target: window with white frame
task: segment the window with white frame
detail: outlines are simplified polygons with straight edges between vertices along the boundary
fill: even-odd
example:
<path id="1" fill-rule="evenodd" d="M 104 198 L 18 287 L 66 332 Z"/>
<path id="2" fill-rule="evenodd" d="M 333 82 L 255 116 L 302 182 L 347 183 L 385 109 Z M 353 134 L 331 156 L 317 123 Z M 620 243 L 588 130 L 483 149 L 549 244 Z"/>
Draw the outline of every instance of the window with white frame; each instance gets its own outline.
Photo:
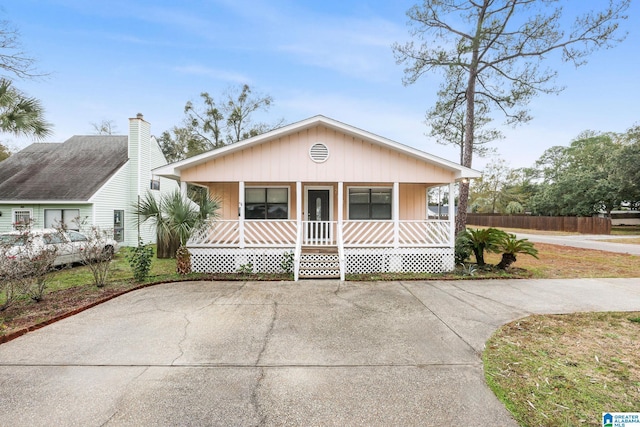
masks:
<path id="1" fill-rule="evenodd" d="M 13 225 L 14 229 L 20 229 L 24 227 L 29 226 L 31 222 L 33 217 L 31 209 L 14 209 L 13 212 Z"/>
<path id="2" fill-rule="evenodd" d="M 283 187 L 277 188 L 245 188 L 245 219 L 289 219 L 289 202 L 288 188 Z"/>
<path id="3" fill-rule="evenodd" d="M 153 190 L 160 190 L 160 179 L 158 176 L 154 175 L 153 174 L 150 183 L 150 189 Z"/>
<path id="4" fill-rule="evenodd" d="M 63 227 L 69 230 L 79 231 L 79 225 L 80 213 L 79 209 L 44 209 L 44 216 L 45 220 L 44 225 L 45 228 L 54 228 Z"/>
<path id="5" fill-rule="evenodd" d="M 373 188 L 355 187 L 349 189 L 348 200 L 349 220 L 388 220 L 392 219 L 392 188 Z"/>
<path id="6" fill-rule="evenodd" d="M 114 239 L 118 242 L 124 242 L 124 210 L 114 210 Z"/>

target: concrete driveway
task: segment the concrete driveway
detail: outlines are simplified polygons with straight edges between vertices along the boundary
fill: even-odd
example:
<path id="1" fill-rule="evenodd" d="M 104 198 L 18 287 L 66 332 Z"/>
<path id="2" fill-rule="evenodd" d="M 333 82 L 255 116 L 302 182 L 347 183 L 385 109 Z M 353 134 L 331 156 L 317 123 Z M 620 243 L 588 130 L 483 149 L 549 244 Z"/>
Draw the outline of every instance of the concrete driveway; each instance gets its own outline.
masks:
<path id="1" fill-rule="evenodd" d="M 533 313 L 555 313 L 598 310 L 640 310 L 640 279 L 588 279 L 584 280 L 513 280 L 356 283 L 332 281 L 276 282 L 197 282 L 160 285 L 136 291 L 21 337 L 0 346 L 0 425 L 5 426 L 187 426 L 246 426 L 417 425 L 513 426 L 517 425 L 484 383 L 480 354 L 487 339 L 503 323 Z"/>

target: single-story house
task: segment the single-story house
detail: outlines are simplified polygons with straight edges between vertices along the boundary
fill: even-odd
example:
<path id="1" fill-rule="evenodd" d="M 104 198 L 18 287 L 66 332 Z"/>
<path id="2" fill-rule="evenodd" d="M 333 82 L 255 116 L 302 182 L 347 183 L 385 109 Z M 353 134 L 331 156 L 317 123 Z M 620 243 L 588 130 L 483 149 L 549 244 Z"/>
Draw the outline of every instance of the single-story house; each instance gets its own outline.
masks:
<path id="1" fill-rule="evenodd" d="M 186 246 L 191 253 L 193 270 L 201 272 L 235 272 L 240 269 L 258 272 L 278 272 L 292 264 L 295 278 L 338 277 L 344 280 L 345 274 L 387 271 L 428 272 L 451 271 L 454 267 L 454 214 L 447 220 L 428 220 L 427 192 L 430 187 L 448 185 L 450 194 L 454 194 L 454 182 L 481 176 L 479 172 L 346 124 L 323 116 L 316 116 L 233 144 L 155 169 L 153 174 L 180 181 L 184 191 L 187 183 L 204 187 L 221 200 L 220 217 L 193 235 Z"/>
<path id="2" fill-rule="evenodd" d="M 146 243 L 155 242 L 156 237 L 154 228 L 144 225 L 139 226 L 133 211 L 139 197 L 150 191 L 158 195 L 162 192 L 175 191 L 179 186 L 175 181 L 153 175 L 151 169 L 168 164 L 157 142 L 150 132 L 150 124 L 139 114 L 134 118 L 129 119 L 129 135 L 76 135 L 61 143 L 35 143 L 14 154 L 0 163 L 0 232 L 14 229 L 29 222 L 33 228 L 47 228 L 62 225 L 72 229 L 77 227 L 76 218 L 86 219 L 87 223 L 113 233 L 114 238 L 124 246 L 137 246 L 139 237 Z"/>

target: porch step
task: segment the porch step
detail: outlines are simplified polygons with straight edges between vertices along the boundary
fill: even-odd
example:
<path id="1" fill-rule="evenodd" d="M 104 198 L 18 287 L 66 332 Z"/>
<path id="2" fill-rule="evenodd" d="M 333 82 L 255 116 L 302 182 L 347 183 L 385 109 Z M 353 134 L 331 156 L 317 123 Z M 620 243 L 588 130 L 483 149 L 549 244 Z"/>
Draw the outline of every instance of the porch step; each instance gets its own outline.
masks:
<path id="1" fill-rule="evenodd" d="M 340 268 L 339 257 L 337 247 L 303 247 L 301 252 L 299 278 L 304 279 L 331 279 L 340 278 Z"/>
<path id="2" fill-rule="evenodd" d="M 337 246 L 302 246 L 301 251 L 301 255 L 310 254 L 338 254 L 338 250 Z"/>

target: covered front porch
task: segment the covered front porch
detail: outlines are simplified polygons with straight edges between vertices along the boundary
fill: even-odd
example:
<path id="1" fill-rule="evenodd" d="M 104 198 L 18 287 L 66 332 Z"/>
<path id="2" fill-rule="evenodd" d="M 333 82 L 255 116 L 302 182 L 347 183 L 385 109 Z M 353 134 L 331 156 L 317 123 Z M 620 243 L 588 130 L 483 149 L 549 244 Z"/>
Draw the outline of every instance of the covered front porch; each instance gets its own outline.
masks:
<path id="1" fill-rule="evenodd" d="M 193 271 L 231 273 L 248 268 L 255 272 L 275 273 L 289 270 L 293 272 L 295 280 L 306 277 L 338 277 L 343 281 L 346 274 L 381 272 L 442 272 L 454 269 L 454 215 L 445 220 L 428 220 L 426 212 L 426 188 L 437 184 L 422 184 L 339 182 L 254 183 L 255 182 L 209 184 L 209 192 L 222 195 L 223 209 L 222 219 L 215 220 L 192 236 L 187 245 L 192 255 Z M 237 218 L 232 218 L 233 211 L 230 207 L 237 206 Z M 448 183 L 450 194 L 454 194 L 454 183 Z M 286 190 L 269 193 L 269 188 Z M 259 198 L 264 188 L 264 204 Z"/>

